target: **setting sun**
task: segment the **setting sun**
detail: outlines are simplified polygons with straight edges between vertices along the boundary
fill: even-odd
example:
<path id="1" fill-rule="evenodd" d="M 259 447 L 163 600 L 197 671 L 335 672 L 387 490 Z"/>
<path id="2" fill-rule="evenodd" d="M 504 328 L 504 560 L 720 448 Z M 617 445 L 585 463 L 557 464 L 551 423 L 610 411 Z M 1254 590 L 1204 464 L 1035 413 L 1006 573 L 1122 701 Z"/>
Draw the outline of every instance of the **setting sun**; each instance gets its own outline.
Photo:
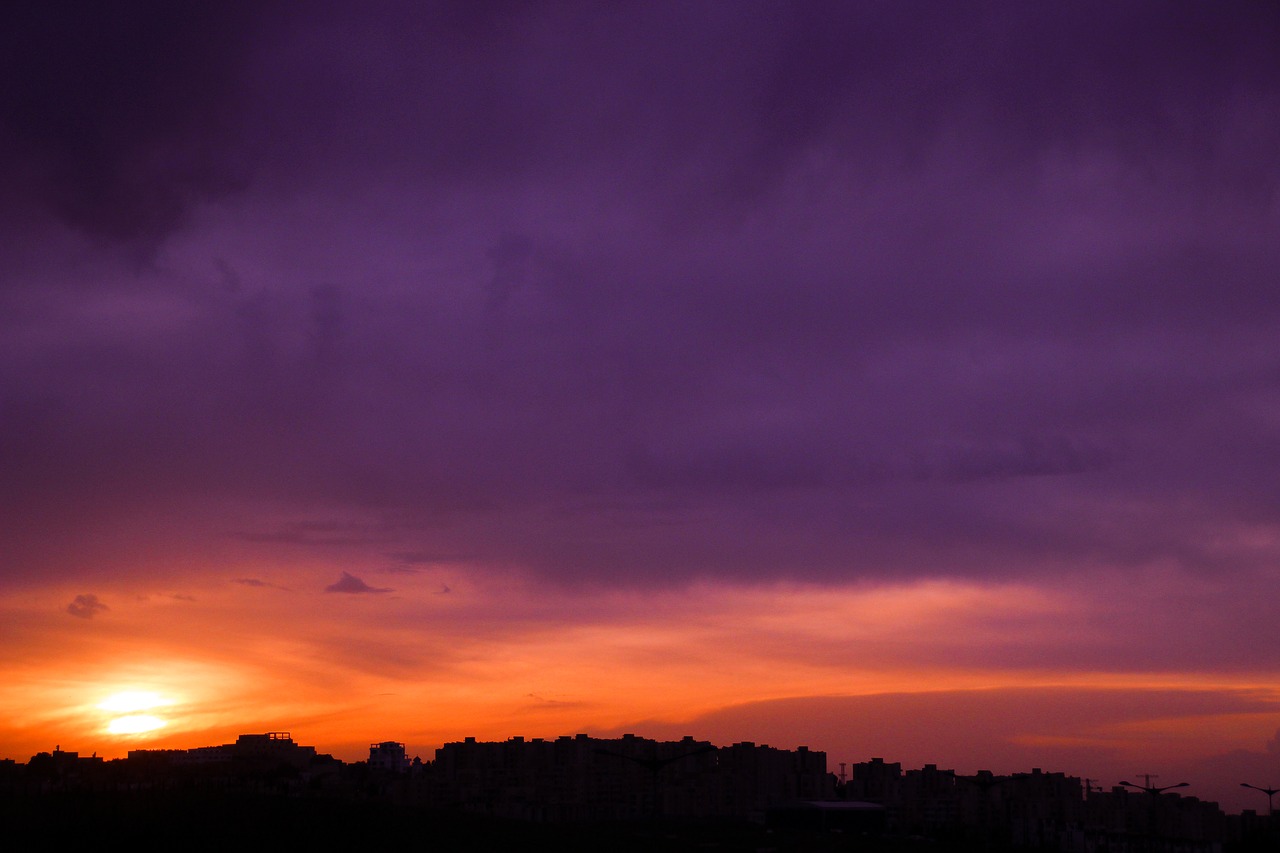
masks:
<path id="1" fill-rule="evenodd" d="M 175 700 L 152 691 L 129 690 L 114 693 L 97 705 L 99 709 L 115 715 L 106 725 L 106 732 L 115 735 L 129 735 L 150 732 L 164 727 L 168 724 L 166 720 L 152 713 L 137 713 L 149 711 L 175 704 Z"/>
<path id="2" fill-rule="evenodd" d="M 136 714 L 115 718 L 108 724 L 107 731 L 111 734 L 137 734 L 152 731 L 164 727 L 167 722 L 155 716 Z"/>
<path id="3" fill-rule="evenodd" d="M 173 700 L 151 691 L 124 691 L 112 695 L 97 705 L 100 710 L 123 714 L 127 714 L 138 711 L 150 710 L 159 707 L 174 704 Z"/>

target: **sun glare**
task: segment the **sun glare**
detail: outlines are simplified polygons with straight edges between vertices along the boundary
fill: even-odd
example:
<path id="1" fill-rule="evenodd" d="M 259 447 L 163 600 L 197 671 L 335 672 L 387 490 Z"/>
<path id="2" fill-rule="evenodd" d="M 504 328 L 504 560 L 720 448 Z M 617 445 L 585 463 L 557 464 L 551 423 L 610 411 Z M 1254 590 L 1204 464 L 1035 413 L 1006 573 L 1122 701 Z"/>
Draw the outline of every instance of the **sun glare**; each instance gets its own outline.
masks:
<path id="1" fill-rule="evenodd" d="M 124 691 L 112 695 L 99 704 L 98 708 L 105 711 L 122 714 L 148 710 L 167 705 L 173 704 L 173 700 L 156 693 L 147 691 Z"/>
<path id="2" fill-rule="evenodd" d="M 106 728 L 109 734 L 137 734 L 152 731 L 165 726 L 165 721 L 153 715 L 133 714 L 113 719 Z"/>
<path id="3" fill-rule="evenodd" d="M 106 732 L 115 735 L 131 735 L 154 731 L 167 725 L 167 721 L 153 713 L 142 713 L 175 704 L 175 700 L 152 691 L 138 691 L 133 690 L 119 692 L 111 695 L 98 704 L 98 709 L 114 716 L 106 725 Z"/>

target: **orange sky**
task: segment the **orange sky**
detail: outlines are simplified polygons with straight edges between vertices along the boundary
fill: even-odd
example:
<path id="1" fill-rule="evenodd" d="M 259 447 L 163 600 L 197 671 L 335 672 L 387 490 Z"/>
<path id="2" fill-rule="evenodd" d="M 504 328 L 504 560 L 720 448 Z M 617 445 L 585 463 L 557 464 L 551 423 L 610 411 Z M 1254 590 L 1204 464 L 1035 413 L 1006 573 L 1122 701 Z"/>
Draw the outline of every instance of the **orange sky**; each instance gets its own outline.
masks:
<path id="1" fill-rule="evenodd" d="M 1040 766 L 1096 778 L 1212 764 L 1216 757 L 1237 753 L 1237 774 L 1277 766 L 1266 745 L 1280 727 L 1280 691 L 1273 673 L 1242 670 L 1231 674 L 1101 669 L 1073 656 L 1086 626 L 1115 591 L 1088 584 L 1060 587 L 928 581 L 902 585 L 697 584 L 664 592 L 540 587 L 514 573 L 377 576 L 363 593 L 323 592 L 303 573 L 276 568 L 270 581 L 196 576 L 160 592 L 140 582 L 99 585 L 100 609 L 79 619 L 66 612 L 76 587 L 28 588 L 5 605 L 0 753 L 22 760 L 53 745 L 112 758 L 138 747 L 186 747 L 228 742 L 241 732 L 280 730 L 346 760 L 361 759 L 368 742 L 395 738 L 426 759 L 438 744 L 470 735 L 485 739 L 587 732 L 755 741 L 828 750 L 830 765 L 880 756 L 914 766 L 933 761 L 968 773 L 985 766 L 1003 773 Z M 1241 802 L 1229 789 L 1240 779 L 1196 779 L 1200 795 Z"/>

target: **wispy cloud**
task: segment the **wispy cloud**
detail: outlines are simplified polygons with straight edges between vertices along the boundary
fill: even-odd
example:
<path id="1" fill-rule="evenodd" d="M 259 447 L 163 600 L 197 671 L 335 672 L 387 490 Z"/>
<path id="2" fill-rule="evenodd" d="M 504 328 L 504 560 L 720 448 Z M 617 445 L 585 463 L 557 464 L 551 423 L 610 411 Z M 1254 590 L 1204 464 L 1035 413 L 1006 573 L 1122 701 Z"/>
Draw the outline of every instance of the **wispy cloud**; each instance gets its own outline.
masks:
<path id="1" fill-rule="evenodd" d="M 287 589 L 287 588 L 258 578 L 246 577 L 232 579 L 231 582 L 238 585 L 254 588 Z"/>
<path id="2" fill-rule="evenodd" d="M 265 531 L 240 531 L 234 535 L 247 542 L 323 546 L 343 546 L 376 544 L 383 541 L 384 535 L 361 524 L 355 523 L 322 520 L 292 522 L 281 525 L 278 529 Z"/>
<path id="3" fill-rule="evenodd" d="M 444 564 L 450 564 L 465 561 L 469 559 L 467 555 L 460 553 L 453 553 L 422 551 L 401 551 L 388 553 L 387 556 L 407 566 L 414 566 Z M 406 568 L 398 570 L 405 571 L 410 571 Z"/>

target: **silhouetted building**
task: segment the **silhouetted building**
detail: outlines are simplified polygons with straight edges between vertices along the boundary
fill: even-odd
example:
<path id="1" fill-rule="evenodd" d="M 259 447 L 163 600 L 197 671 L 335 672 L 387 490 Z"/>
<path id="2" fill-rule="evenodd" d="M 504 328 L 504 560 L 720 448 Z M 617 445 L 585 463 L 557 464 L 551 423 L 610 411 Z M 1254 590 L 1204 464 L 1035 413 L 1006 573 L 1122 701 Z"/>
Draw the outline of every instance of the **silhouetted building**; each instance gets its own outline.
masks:
<path id="1" fill-rule="evenodd" d="M 1085 841 L 1090 849 L 1115 849 L 1127 843 L 1131 849 L 1148 850 L 1157 853 L 1219 853 L 1229 830 L 1228 821 L 1216 803 L 1202 801 L 1195 797 L 1184 797 L 1174 793 L 1152 794 L 1117 786 L 1106 792 L 1094 792 L 1085 803 Z"/>
<path id="2" fill-rule="evenodd" d="M 1012 843 L 1049 850 L 1063 850 L 1082 849 L 1083 830 L 1085 810 L 1084 790 L 1080 779 L 1060 773 L 1049 773 L 1035 767 L 1030 773 L 1020 773 L 1010 777 L 1000 792 L 1002 801 L 1001 816 L 1007 822 Z"/>
<path id="3" fill-rule="evenodd" d="M 404 743 L 389 741 L 377 743 L 371 744 L 368 764 L 370 768 L 390 772 L 403 773 L 408 771 L 409 764 Z"/>
<path id="4" fill-rule="evenodd" d="M 134 750 L 129 752 L 125 776 L 135 785 L 176 784 L 198 784 L 281 791 L 317 790 L 330 784 L 339 774 L 342 764 L 331 756 L 318 754 L 315 747 L 298 745 L 287 732 L 269 732 L 258 734 L 241 734 L 234 743 L 183 750 Z"/>
<path id="5" fill-rule="evenodd" d="M 282 763 L 299 767 L 309 764 L 316 756 L 316 748 L 308 746 L 300 746 L 295 743 L 288 732 L 270 732 L 262 734 L 241 734 L 234 744 L 227 747 L 232 760 L 267 763 Z"/>
<path id="6" fill-rule="evenodd" d="M 834 798 L 834 784 L 826 769 L 826 753 L 807 750 L 803 745 L 794 751 L 782 750 L 746 741 L 718 750 L 718 774 L 727 796 L 728 813 L 735 817 L 761 818 L 768 809 L 802 800 L 828 800 Z"/>
<path id="7" fill-rule="evenodd" d="M 886 763 L 883 758 L 876 757 L 867 762 L 851 764 L 849 777 L 844 787 L 844 798 L 853 801 L 863 801 L 882 804 L 888 809 L 899 807 L 901 800 L 902 771 L 900 763 Z"/>
<path id="8" fill-rule="evenodd" d="M 905 771 L 901 784 L 901 816 L 904 826 L 922 834 L 931 835 L 942 829 L 958 826 L 960 822 L 959 799 L 956 788 L 956 774 L 950 770 L 941 770 L 934 764 L 926 764 L 922 769 Z"/>
<path id="9" fill-rule="evenodd" d="M 984 770 L 967 777 L 931 764 L 912 771 L 879 758 L 851 765 L 851 772 L 838 789 L 823 752 L 778 749 L 745 741 L 720 748 L 702 740 L 657 741 L 630 734 L 608 739 L 579 735 L 479 743 L 474 737 L 439 747 L 434 762 L 407 761 L 405 743 L 387 741 L 370 744 L 369 760 L 348 765 L 294 742 L 287 731 L 240 735 L 234 743 L 183 750 L 136 750 L 109 762 L 58 748 L 34 755 L 26 765 L 0 760 L 0 792 L 56 806 L 64 792 L 107 792 L 160 802 L 192 792 L 202 804 L 209 795 L 266 795 L 329 805 L 340 800 L 455 811 L 548 823 L 692 818 L 727 821 L 738 827 L 761 821 L 780 831 L 839 832 L 859 836 L 894 836 L 913 849 L 920 836 L 940 850 L 1031 850 L 1070 853 L 1257 853 L 1279 850 L 1280 822 L 1251 811 L 1227 818 L 1216 804 L 1168 792 L 1156 795 L 1123 787 L 1085 789 L 1079 778 L 1041 770 L 1002 776 Z"/>
<path id="10" fill-rule="evenodd" d="M 617 739 L 597 739 L 581 734 L 551 740 L 514 738 L 504 742 L 484 743 L 471 738 L 442 746 L 431 769 L 436 794 L 442 804 L 490 814 L 544 821 L 593 820 L 626 820 L 657 817 L 722 817 L 763 819 L 767 809 L 799 800 L 830 798 L 831 786 L 823 754 L 802 748 L 794 752 L 746 743 L 718 749 L 709 743 L 688 737 L 675 742 L 659 742 L 629 734 Z"/>

